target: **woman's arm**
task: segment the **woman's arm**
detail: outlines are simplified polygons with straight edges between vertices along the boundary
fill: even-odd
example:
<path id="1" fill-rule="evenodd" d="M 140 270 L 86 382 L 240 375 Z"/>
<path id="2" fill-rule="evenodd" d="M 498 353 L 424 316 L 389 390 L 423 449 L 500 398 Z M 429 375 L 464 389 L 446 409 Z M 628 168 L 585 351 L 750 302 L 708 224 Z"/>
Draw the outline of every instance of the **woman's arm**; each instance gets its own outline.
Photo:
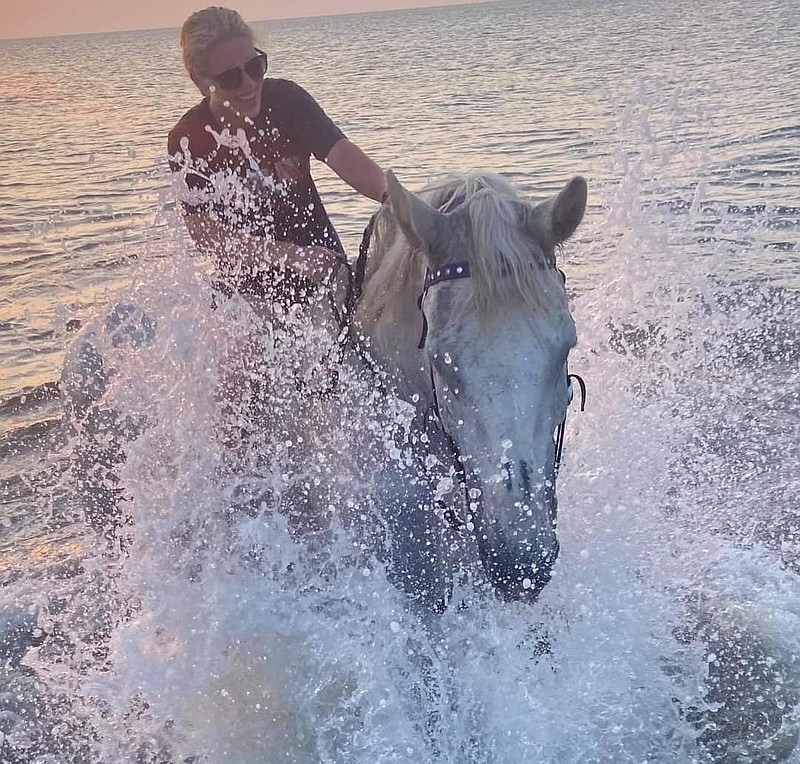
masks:
<path id="1" fill-rule="evenodd" d="M 340 178 L 361 194 L 376 201 L 381 201 L 386 190 L 386 183 L 384 171 L 357 146 L 347 139 L 342 137 L 331 149 L 326 158 L 326 162 Z"/>
<path id="2" fill-rule="evenodd" d="M 184 221 L 191 238 L 199 251 L 214 258 L 221 273 L 256 273 L 261 266 L 272 265 L 291 268 L 315 283 L 324 283 L 345 260 L 343 255 L 320 246 L 299 246 L 289 242 L 272 240 L 239 232 L 233 232 L 206 213 L 184 215 Z"/>

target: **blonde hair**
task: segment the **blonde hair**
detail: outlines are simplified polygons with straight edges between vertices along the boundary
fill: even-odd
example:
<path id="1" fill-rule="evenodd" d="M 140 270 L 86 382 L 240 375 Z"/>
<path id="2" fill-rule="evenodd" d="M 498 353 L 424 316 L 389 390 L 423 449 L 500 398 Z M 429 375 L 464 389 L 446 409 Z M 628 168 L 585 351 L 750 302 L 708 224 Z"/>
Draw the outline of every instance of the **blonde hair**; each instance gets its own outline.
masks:
<path id="1" fill-rule="evenodd" d="M 253 31 L 237 11 L 216 5 L 194 12 L 184 23 L 181 29 L 180 43 L 182 51 L 183 62 L 190 75 L 205 74 L 206 57 L 210 48 L 218 43 L 239 37 L 244 37 L 252 43 L 254 39 Z"/>

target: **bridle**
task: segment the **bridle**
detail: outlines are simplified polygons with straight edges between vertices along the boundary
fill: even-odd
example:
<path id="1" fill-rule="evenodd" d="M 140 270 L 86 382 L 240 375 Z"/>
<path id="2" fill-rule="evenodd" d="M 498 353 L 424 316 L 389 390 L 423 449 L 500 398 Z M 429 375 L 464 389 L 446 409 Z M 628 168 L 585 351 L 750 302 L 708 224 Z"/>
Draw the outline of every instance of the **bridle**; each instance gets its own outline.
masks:
<path id="1" fill-rule="evenodd" d="M 422 329 L 418 349 L 424 349 L 426 343 L 428 328 L 427 320 L 423 308 L 424 299 L 431 287 L 443 282 L 471 277 L 470 267 L 468 261 L 458 261 L 441 266 L 435 270 L 427 269 L 423 283 L 423 287 L 417 302 L 422 316 Z M 585 382 L 579 375 L 569 373 L 566 363 L 565 369 L 568 397 L 568 406 L 574 398 L 573 380 L 578 384 L 581 395 L 580 412 L 585 411 L 586 396 L 587 392 Z M 554 439 L 556 445 L 554 467 L 556 477 L 559 471 L 562 459 L 565 436 L 566 415 L 556 429 Z M 443 430 L 457 453 L 457 448 L 451 436 L 445 430 L 439 410 L 435 379 L 432 367 L 429 367 L 435 414 Z M 561 269 L 557 269 L 562 278 L 562 282 L 566 285 L 566 276 Z"/>

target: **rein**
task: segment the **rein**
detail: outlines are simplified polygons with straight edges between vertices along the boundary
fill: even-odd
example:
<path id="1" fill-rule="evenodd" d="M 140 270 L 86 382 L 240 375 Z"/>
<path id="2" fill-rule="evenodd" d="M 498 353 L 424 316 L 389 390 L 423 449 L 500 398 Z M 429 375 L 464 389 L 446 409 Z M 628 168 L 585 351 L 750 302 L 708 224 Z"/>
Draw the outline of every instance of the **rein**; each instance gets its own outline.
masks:
<path id="1" fill-rule="evenodd" d="M 356 305 L 363 292 L 367 260 L 374 227 L 380 210 L 372 215 L 363 233 L 357 260 L 352 271 L 352 276 L 349 281 L 344 306 L 344 313 L 348 322 L 352 320 Z"/>

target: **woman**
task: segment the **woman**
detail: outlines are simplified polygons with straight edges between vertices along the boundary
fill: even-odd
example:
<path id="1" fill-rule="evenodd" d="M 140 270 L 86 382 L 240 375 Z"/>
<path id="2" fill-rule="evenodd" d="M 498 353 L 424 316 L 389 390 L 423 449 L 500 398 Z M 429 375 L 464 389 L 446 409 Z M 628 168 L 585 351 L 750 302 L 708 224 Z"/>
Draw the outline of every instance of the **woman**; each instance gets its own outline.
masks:
<path id="1" fill-rule="evenodd" d="M 204 99 L 186 113 L 169 133 L 168 146 L 172 170 L 180 173 L 179 190 L 187 229 L 198 248 L 215 256 L 223 291 L 295 301 L 314 284 L 322 283 L 344 260 L 343 248 L 320 199 L 310 171 L 310 155 L 327 163 L 350 187 L 379 202 L 386 192 L 383 170 L 346 137 L 305 90 L 290 80 L 266 78 L 268 56 L 255 47 L 253 32 L 236 11 L 220 7 L 210 7 L 192 14 L 182 26 L 181 41 L 184 64 Z"/>

